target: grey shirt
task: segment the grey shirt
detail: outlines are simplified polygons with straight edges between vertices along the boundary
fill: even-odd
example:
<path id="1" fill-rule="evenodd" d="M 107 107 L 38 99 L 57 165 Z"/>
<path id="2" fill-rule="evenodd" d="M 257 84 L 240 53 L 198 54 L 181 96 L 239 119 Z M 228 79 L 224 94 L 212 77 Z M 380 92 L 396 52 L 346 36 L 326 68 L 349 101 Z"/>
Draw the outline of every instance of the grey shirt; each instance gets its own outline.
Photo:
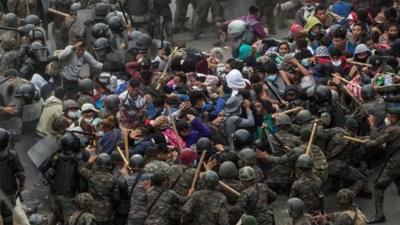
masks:
<path id="1" fill-rule="evenodd" d="M 103 64 L 97 61 L 91 54 L 86 51 L 85 52 L 82 57 L 78 57 L 76 53 L 75 54 L 74 46 L 70 45 L 71 46 L 68 46 L 58 54 L 58 58 L 62 63 L 63 67 L 60 73 L 61 77 L 68 80 L 73 81 L 77 81 L 80 77 L 79 75 L 82 67 L 84 64 L 88 64 L 91 68 L 95 68 L 101 70 L 103 66 Z"/>

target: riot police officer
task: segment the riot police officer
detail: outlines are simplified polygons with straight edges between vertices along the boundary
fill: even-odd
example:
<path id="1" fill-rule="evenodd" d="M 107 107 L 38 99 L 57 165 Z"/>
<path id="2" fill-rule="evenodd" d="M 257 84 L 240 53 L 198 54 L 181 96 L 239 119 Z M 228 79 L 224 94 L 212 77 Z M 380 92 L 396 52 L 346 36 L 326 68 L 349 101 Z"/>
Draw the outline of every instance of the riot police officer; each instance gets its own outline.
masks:
<path id="1" fill-rule="evenodd" d="M 236 151 L 240 151 L 242 149 L 251 145 L 253 141 L 250 132 L 244 129 L 239 129 L 232 134 L 232 138 L 235 152 Z"/>
<path id="2" fill-rule="evenodd" d="M 293 225 L 312 225 L 313 223 L 311 216 L 308 214 L 304 213 L 304 203 L 301 199 L 297 198 L 290 198 L 287 202 L 287 206 L 290 217 L 293 219 Z"/>
<path id="3" fill-rule="evenodd" d="M 23 190 L 25 182 L 24 170 L 17 154 L 17 153 L 10 149 L 9 148 L 11 136 L 7 130 L 0 128 L 0 172 L 1 176 L 0 183 L 0 189 L 2 193 L 2 197 L 0 199 L 0 214 L 3 220 L 4 225 L 13 225 L 13 213 L 12 211 L 15 205 L 16 198 L 15 197 L 19 192 Z M 10 203 L 12 208 L 8 208 L 11 206 L 7 204 Z"/>

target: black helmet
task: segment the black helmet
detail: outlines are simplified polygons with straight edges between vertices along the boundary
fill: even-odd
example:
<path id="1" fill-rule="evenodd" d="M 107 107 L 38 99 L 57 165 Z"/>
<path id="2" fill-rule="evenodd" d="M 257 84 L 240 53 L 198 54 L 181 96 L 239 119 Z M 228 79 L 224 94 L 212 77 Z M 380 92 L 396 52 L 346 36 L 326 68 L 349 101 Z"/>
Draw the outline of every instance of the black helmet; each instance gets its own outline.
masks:
<path id="1" fill-rule="evenodd" d="M 240 150 L 244 147 L 249 146 L 252 144 L 253 139 L 250 133 L 250 132 L 245 129 L 238 129 L 240 130 L 236 130 L 232 135 L 232 138 L 235 149 L 236 150 Z"/>
<path id="2" fill-rule="evenodd" d="M 136 154 L 132 156 L 131 157 L 129 161 L 129 163 L 130 167 L 135 168 L 144 168 L 145 164 L 143 156 L 139 154 Z"/>
<path id="3" fill-rule="evenodd" d="M 236 178 L 238 175 L 238 169 L 235 164 L 231 161 L 226 161 L 221 164 L 221 165 L 218 172 L 221 177 L 224 178 Z"/>
<path id="4" fill-rule="evenodd" d="M 96 3 L 95 8 L 95 16 L 100 18 L 104 18 L 108 13 L 109 12 L 109 8 L 110 8 L 108 4 L 102 3 Z"/>
<path id="5" fill-rule="evenodd" d="M 105 16 L 104 20 L 108 25 L 109 23 L 109 21 L 112 17 L 117 16 L 122 16 L 116 11 L 112 11 L 110 12 Z"/>
<path id="6" fill-rule="evenodd" d="M 305 124 L 309 122 L 314 118 L 310 111 L 306 110 L 300 110 L 302 111 L 298 112 L 294 119 L 294 123 L 298 125 L 302 125 Z"/>
<path id="7" fill-rule="evenodd" d="M 107 154 L 105 153 L 101 153 L 96 159 L 96 166 L 100 169 L 107 170 L 111 169 L 112 165 L 111 161 L 111 157 Z"/>
<path id="8" fill-rule="evenodd" d="M 90 79 L 86 78 L 79 81 L 79 91 L 82 93 L 86 94 L 93 95 L 93 91 L 94 87 L 93 81 Z"/>
<path id="9" fill-rule="evenodd" d="M 336 202 L 338 206 L 345 208 L 352 205 L 354 200 L 354 193 L 349 189 L 345 188 L 338 191 L 336 197 Z"/>
<path id="10" fill-rule="evenodd" d="M 31 24 L 35 26 L 39 26 L 41 21 L 39 17 L 36 15 L 28 15 L 27 18 L 26 16 L 24 20 L 23 20 L 25 24 Z"/>
<path id="11" fill-rule="evenodd" d="M 10 27 L 17 27 L 18 25 L 18 19 L 16 15 L 16 14 L 10 12 L 10 13 L 5 14 L 3 17 L 3 22 L 5 26 Z"/>
<path id="12" fill-rule="evenodd" d="M 94 38 L 107 37 L 107 32 L 109 28 L 109 26 L 103 23 L 97 23 L 93 25 L 91 29 L 92 35 Z"/>
<path id="13" fill-rule="evenodd" d="M 306 169 L 311 169 L 313 168 L 313 164 L 312 160 L 310 156 L 306 154 L 301 154 L 298 158 L 295 165 L 297 168 Z"/>
<path id="14" fill-rule="evenodd" d="M 374 98 L 376 96 L 376 92 L 374 88 L 370 85 L 366 85 L 361 88 L 361 96 L 363 100 L 368 100 Z"/>
<path id="15" fill-rule="evenodd" d="M 204 180 L 204 184 L 207 188 L 211 189 L 215 189 L 218 184 L 219 178 L 218 174 L 216 172 L 212 171 L 208 171 L 204 173 L 202 177 Z"/>
<path id="16" fill-rule="evenodd" d="M 107 96 L 106 96 L 103 103 L 105 108 L 110 111 L 113 112 L 119 111 L 118 110 L 121 103 L 119 97 L 116 95 L 109 95 Z"/>
<path id="17" fill-rule="evenodd" d="M 171 44 L 170 42 L 164 40 L 164 41 L 157 39 L 158 40 L 154 40 L 155 44 L 158 50 L 159 49 L 164 49 L 165 53 L 167 54 L 165 55 L 170 55 L 172 51 Z"/>
<path id="18" fill-rule="evenodd" d="M 78 138 L 72 133 L 70 132 L 69 131 L 60 138 L 60 142 L 62 150 L 64 153 L 67 152 L 78 152 L 80 149 L 80 142 Z"/>
<path id="19" fill-rule="evenodd" d="M 330 89 L 327 86 L 323 85 L 319 85 L 316 90 L 315 97 L 316 104 L 317 103 L 330 103 L 332 99 L 332 93 Z"/>
<path id="20" fill-rule="evenodd" d="M 304 127 L 300 129 L 300 136 L 301 140 L 306 141 L 308 141 L 310 139 L 311 135 L 312 132 L 310 128 L 306 127 Z"/>
<path id="21" fill-rule="evenodd" d="M 120 33 L 126 29 L 125 25 L 121 16 L 112 16 L 107 22 L 110 28 L 113 33 Z"/>
<path id="22" fill-rule="evenodd" d="M 351 116 L 346 116 L 345 123 L 345 128 L 353 130 L 357 130 L 359 129 L 359 125 L 357 121 Z"/>
<path id="23" fill-rule="evenodd" d="M 299 216 L 303 215 L 304 211 L 304 203 L 301 199 L 297 198 L 290 198 L 287 202 L 287 206 L 290 217 L 294 218 L 298 218 Z"/>
<path id="24" fill-rule="evenodd" d="M 29 40 L 32 42 L 37 39 L 45 40 L 43 39 L 45 39 L 45 35 L 44 35 L 43 31 L 42 31 L 38 29 L 32 29 L 31 31 L 30 29 L 28 36 L 29 36 Z"/>
<path id="25" fill-rule="evenodd" d="M 10 138 L 10 133 L 6 130 L 4 128 L 0 128 L 0 151 L 2 151 L 6 149 L 9 145 L 10 140 L 11 136 Z"/>
<path id="26" fill-rule="evenodd" d="M 36 89 L 33 83 L 24 83 L 20 85 L 15 89 L 14 95 L 15 97 L 19 97 L 24 99 L 25 103 L 29 103 L 32 102 L 35 96 Z"/>
<path id="27" fill-rule="evenodd" d="M 70 14 L 73 15 L 77 15 L 78 10 L 82 9 L 81 8 L 81 3 L 79 2 L 75 3 L 73 3 L 70 7 Z"/>
<path id="28" fill-rule="evenodd" d="M 207 137 L 203 137 L 199 139 L 196 143 L 196 150 L 197 152 L 210 151 L 213 149 L 212 141 L 208 138 Z"/>
<path id="29" fill-rule="evenodd" d="M 145 33 L 141 33 L 137 38 L 137 39 L 133 41 L 133 48 L 136 49 L 144 51 L 147 51 L 152 45 L 152 39 L 149 35 Z"/>
<path id="30" fill-rule="evenodd" d="M 30 30 L 31 31 L 36 27 L 32 24 L 27 24 L 25 25 L 21 28 L 20 29 L 24 35 L 28 35 L 30 34 Z"/>
<path id="31" fill-rule="evenodd" d="M 48 58 L 47 54 L 48 52 L 46 46 L 45 46 L 41 43 L 37 41 L 35 41 L 31 44 L 30 49 L 36 61 L 37 60 L 39 62 L 47 62 Z"/>
<path id="32" fill-rule="evenodd" d="M 95 40 L 93 48 L 95 51 L 98 50 L 104 49 L 109 47 L 109 42 L 107 38 L 101 37 Z"/>

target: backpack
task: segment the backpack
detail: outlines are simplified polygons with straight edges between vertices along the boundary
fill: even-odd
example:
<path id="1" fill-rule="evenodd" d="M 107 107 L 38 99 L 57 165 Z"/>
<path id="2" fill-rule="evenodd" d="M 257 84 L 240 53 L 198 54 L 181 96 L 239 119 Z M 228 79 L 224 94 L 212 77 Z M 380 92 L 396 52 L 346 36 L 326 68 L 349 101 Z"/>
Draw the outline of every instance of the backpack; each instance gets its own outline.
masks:
<path id="1" fill-rule="evenodd" d="M 358 208 L 354 208 L 353 210 L 347 210 L 343 212 L 352 218 L 353 218 L 353 225 L 366 225 L 368 220 L 367 219 L 364 213 L 359 210 Z"/>
<path id="2" fill-rule="evenodd" d="M 232 51 L 231 53 L 234 58 L 238 58 L 239 56 L 239 50 L 242 44 L 249 44 L 249 45 L 253 44 L 256 40 L 256 38 L 253 31 L 253 25 L 249 23 L 247 23 L 246 27 L 243 33 L 240 38 L 235 39 L 234 43 L 233 41 Z"/>

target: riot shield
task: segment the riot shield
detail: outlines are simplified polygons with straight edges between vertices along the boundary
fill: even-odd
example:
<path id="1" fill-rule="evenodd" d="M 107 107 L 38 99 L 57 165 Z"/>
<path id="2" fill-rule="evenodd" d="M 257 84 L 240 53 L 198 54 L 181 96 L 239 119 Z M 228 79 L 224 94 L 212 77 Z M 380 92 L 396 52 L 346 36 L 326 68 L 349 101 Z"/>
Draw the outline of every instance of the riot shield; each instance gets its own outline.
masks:
<path id="1" fill-rule="evenodd" d="M 37 168 L 41 168 L 39 167 L 52 156 L 61 148 L 55 137 L 50 136 L 46 136 L 35 144 L 32 148 L 28 150 L 28 157 L 30 158 Z"/>
<path id="2" fill-rule="evenodd" d="M 43 106 L 43 99 L 41 99 L 37 102 L 32 104 L 23 105 L 22 110 L 22 120 L 23 122 L 27 122 L 34 121 L 40 118 L 42 112 Z"/>

